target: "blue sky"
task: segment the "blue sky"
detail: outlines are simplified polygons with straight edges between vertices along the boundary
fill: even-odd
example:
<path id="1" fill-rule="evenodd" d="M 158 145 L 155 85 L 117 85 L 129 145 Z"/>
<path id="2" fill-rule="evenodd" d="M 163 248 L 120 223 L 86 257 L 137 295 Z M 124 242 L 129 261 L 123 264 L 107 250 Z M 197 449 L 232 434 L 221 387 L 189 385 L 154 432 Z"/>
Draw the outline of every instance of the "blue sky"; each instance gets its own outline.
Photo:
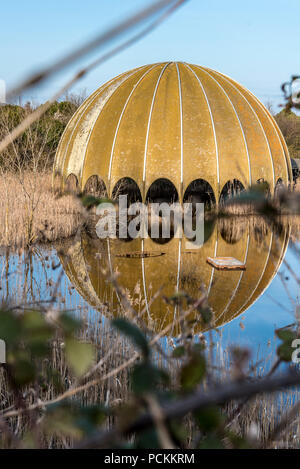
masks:
<path id="1" fill-rule="evenodd" d="M 74 91 L 85 90 L 89 94 L 110 78 L 129 69 L 148 63 L 169 60 L 180 60 L 207 66 L 227 74 L 254 92 L 265 103 L 272 100 L 275 104 L 281 102 L 280 85 L 292 75 L 300 73 L 299 48 L 299 34 L 300 0 L 253 0 L 245 2 L 238 0 L 191 0 L 154 32 L 130 48 L 111 59 L 81 81 Z M 60 56 L 128 14 L 148 4 L 149 0 L 45 0 L 18 0 L 10 1 L 2 0 L 1 5 L 0 54 L 1 60 L 0 77 L 6 81 L 8 87 L 16 83 L 21 77 Z M 29 97 L 38 102 L 44 101 L 82 65 L 99 55 L 98 53 L 77 64 L 39 89 L 31 91 Z"/>

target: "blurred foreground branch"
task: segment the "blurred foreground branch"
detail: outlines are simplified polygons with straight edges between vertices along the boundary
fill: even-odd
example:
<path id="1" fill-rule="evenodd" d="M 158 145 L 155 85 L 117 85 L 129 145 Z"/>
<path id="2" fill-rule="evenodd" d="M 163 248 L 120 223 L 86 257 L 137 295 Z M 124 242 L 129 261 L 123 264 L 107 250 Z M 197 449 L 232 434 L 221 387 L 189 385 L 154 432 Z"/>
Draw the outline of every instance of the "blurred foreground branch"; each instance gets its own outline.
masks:
<path id="1" fill-rule="evenodd" d="M 160 408 L 165 421 L 183 417 L 189 413 L 215 405 L 222 405 L 235 399 L 249 398 L 262 393 L 270 393 L 293 386 L 300 384 L 300 372 L 291 372 L 291 371 L 281 376 L 268 378 L 250 382 L 238 382 L 226 384 L 215 388 L 205 393 L 202 391 L 197 392 L 183 399 Z M 79 448 L 99 448 L 110 445 L 120 433 L 120 429 L 114 429 L 111 431 L 97 434 L 82 443 Z M 154 416 L 150 413 L 146 413 L 126 428 L 121 431 L 122 435 L 127 435 L 141 431 L 155 424 Z"/>

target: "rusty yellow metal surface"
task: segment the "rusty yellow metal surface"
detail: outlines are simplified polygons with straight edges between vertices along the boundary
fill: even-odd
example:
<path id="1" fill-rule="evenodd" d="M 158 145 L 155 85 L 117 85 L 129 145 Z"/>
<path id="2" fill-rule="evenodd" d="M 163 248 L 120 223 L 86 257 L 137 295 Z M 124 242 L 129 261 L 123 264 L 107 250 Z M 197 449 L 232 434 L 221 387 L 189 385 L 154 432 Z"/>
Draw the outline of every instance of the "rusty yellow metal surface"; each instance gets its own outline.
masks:
<path id="1" fill-rule="evenodd" d="M 207 292 L 208 302 L 214 314 L 215 327 L 219 327 L 229 322 L 244 312 L 260 297 L 271 282 L 282 263 L 287 248 L 290 230 L 287 225 L 279 235 L 265 225 L 253 227 L 247 224 L 235 243 L 229 243 L 224 239 L 221 228 L 216 224 L 210 237 L 201 248 L 194 250 L 186 250 L 186 239 L 171 239 L 167 244 L 158 244 L 149 238 L 145 240 L 138 239 L 128 242 L 117 240 L 100 241 L 83 233 L 80 239 L 64 254 L 59 254 L 63 266 L 67 275 L 79 293 L 91 306 L 108 317 L 125 313 L 122 307 L 122 302 L 114 288 L 107 280 L 113 274 L 118 274 L 118 283 L 123 289 L 135 310 L 153 331 L 159 332 L 168 325 L 175 325 L 169 332 L 174 336 L 180 334 L 180 324 L 175 324 L 179 313 L 176 306 L 165 302 L 164 297 L 172 297 L 176 292 L 184 291 L 194 299 L 200 298 L 203 291 Z M 246 265 L 246 271 L 223 271 L 214 269 L 206 261 L 208 256 L 213 257 L 235 256 Z M 190 316 L 195 320 L 194 333 L 203 332 L 207 328 L 196 314 Z M 136 252 L 164 252 L 162 257 L 136 257 Z"/>
<path id="2" fill-rule="evenodd" d="M 157 179 L 166 178 L 173 182 L 181 200 L 189 184 L 195 179 L 204 179 L 212 186 L 217 202 L 224 186 L 229 180 L 238 179 L 246 187 L 263 178 L 268 183 L 272 192 L 279 178 L 287 185 L 292 179 L 290 159 L 284 139 L 274 119 L 254 95 L 229 77 L 207 68 L 183 63 L 170 62 L 143 66 L 120 75 L 102 86 L 85 101 L 68 124 L 58 148 L 53 172 L 62 176 L 62 189 L 69 175 L 74 174 L 78 180 L 79 188 L 83 190 L 89 178 L 95 174 L 103 180 L 110 196 L 118 180 L 129 176 L 138 184 L 144 200 L 149 187 Z"/>
<path id="3" fill-rule="evenodd" d="M 153 98 L 157 82 L 164 66 L 162 64 L 158 66 L 150 66 L 142 76 L 137 86 L 129 97 L 124 113 L 120 117 L 118 122 L 119 126 L 116 130 L 115 135 L 115 146 L 111 149 L 112 164 L 110 186 L 110 194 L 118 181 L 123 177 L 128 177 L 136 181 L 142 193 L 143 185 L 143 177 L 144 169 L 145 151 L 148 129 L 148 121 L 144 117 L 150 115 Z M 124 168 L 126 168 L 126 175 L 124 169 Z"/>

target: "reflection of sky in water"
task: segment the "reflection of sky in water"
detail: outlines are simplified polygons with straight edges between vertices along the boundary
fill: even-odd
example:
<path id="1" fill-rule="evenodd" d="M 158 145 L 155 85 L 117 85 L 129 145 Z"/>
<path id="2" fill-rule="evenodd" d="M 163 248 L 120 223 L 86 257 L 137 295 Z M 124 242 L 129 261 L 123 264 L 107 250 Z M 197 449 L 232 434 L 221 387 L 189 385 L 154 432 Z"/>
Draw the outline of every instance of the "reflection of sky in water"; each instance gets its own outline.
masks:
<path id="1" fill-rule="evenodd" d="M 228 344 L 248 345 L 254 348 L 260 346 L 260 355 L 268 354 L 273 349 L 267 346 L 269 340 L 274 346 L 274 330 L 292 323 L 294 319 L 294 307 L 290 299 L 297 305 L 299 298 L 299 286 L 283 262 L 278 273 L 262 296 L 244 313 L 219 329 L 222 333 L 221 343 L 224 350 Z M 4 252 L 1 258 L 1 299 L 5 301 L 8 296 L 13 303 L 25 303 L 25 297 L 29 301 L 37 301 L 50 299 L 51 282 L 55 283 L 59 277 L 61 269 L 52 270 L 52 265 L 60 264 L 55 250 L 44 251 L 40 248 L 32 257 L 27 269 L 24 263 L 25 255 L 9 257 L 9 266 Z M 59 301 L 60 307 L 78 311 L 92 320 L 98 313 L 86 302 L 72 286 L 67 276 L 63 274 L 59 290 L 59 294 L 64 301 Z M 299 274 L 299 257 L 290 245 L 285 256 L 286 261 L 296 274 Z M 280 277 L 288 277 L 286 284 L 289 296 Z M 9 271 L 9 276 L 5 275 Z"/>
<path id="2" fill-rule="evenodd" d="M 294 313 L 295 309 L 292 301 L 298 304 L 300 291 L 298 283 L 289 272 L 284 262 L 280 268 L 278 273 L 262 296 L 242 315 L 223 327 L 223 339 L 224 343 L 235 342 L 252 346 L 260 345 L 264 350 L 269 340 L 273 341 L 275 329 L 288 325 L 294 322 Z M 299 265 L 299 258 L 290 244 L 285 257 L 285 260 L 293 270 L 295 274 L 300 276 Z M 290 279 L 285 282 L 288 293 L 287 293 L 281 277 Z M 246 327 L 243 331 L 240 326 L 241 322 Z M 242 320 L 243 316 L 246 319 Z M 291 299 L 287 296 L 290 295 Z"/>

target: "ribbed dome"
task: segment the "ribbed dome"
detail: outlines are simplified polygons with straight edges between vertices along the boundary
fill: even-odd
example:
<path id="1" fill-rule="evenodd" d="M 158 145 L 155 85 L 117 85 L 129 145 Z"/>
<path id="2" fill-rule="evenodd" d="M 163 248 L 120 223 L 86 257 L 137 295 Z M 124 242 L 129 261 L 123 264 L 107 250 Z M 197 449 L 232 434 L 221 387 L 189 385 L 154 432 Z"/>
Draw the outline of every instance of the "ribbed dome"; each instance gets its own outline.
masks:
<path id="1" fill-rule="evenodd" d="M 208 293 L 208 302 L 214 313 L 216 327 L 224 325 L 247 310 L 262 294 L 271 282 L 283 261 L 288 244 L 290 231 L 289 227 L 285 227 L 279 235 L 271 231 L 262 221 L 254 226 L 247 224 L 242 226 L 238 220 L 238 225 L 233 227 L 233 233 L 238 233 L 238 240 L 227 239 L 228 232 L 216 224 L 209 238 L 199 250 L 189 251 L 186 246 L 186 239 L 171 239 L 167 244 L 159 245 L 149 238 L 145 240 L 135 239 L 129 243 L 118 240 L 108 240 L 107 243 L 83 234 L 79 241 L 69 249 L 62 249 L 66 254 L 59 254 L 64 270 L 72 283 L 83 298 L 101 313 L 120 314 L 121 302 L 116 292 L 102 272 L 118 273 L 118 282 L 123 288 L 136 311 L 140 312 L 144 310 L 143 319 L 152 330 L 159 331 L 173 322 L 176 317 L 176 308 L 166 303 L 162 297 L 171 297 L 177 291 L 184 291 L 195 299 L 199 298 L 204 288 Z M 212 268 L 206 261 L 208 256 L 232 256 L 244 261 L 246 265 L 246 271 L 219 271 Z M 156 257 L 135 258 L 135 253 L 156 253 L 163 252 L 164 256 Z M 195 324 L 194 332 L 206 330 L 199 318 Z M 173 335 L 177 335 L 180 331 L 178 327 L 174 327 Z M 154 298 L 160 290 L 159 297 Z"/>
<path id="2" fill-rule="evenodd" d="M 55 164 L 55 173 L 63 176 L 63 184 L 69 175 L 74 174 L 82 191 L 91 176 L 97 175 L 105 183 L 109 196 L 121 178 L 131 178 L 138 184 L 144 201 L 150 185 L 159 178 L 166 178 L 175 185 L 181 202 L 186 190 L 192 181 L 201 178 L 210 184 L 217 200 L 223 188 L 228 181 L 235 179 L 241 182 L 244 187 L 262 180 L 268 183 L 272 192 L 279 178 L 286 184 L 292 179 L 289 154 L 282 135 L 274 119 L 262 104 L 248 91 L 236 82 L 220 73 L 200 66 L 172 62 L 149 65 L 127 72 L 111 80 L 90 96 L 78 110 L 66 128 L 58 149 Z"/>

